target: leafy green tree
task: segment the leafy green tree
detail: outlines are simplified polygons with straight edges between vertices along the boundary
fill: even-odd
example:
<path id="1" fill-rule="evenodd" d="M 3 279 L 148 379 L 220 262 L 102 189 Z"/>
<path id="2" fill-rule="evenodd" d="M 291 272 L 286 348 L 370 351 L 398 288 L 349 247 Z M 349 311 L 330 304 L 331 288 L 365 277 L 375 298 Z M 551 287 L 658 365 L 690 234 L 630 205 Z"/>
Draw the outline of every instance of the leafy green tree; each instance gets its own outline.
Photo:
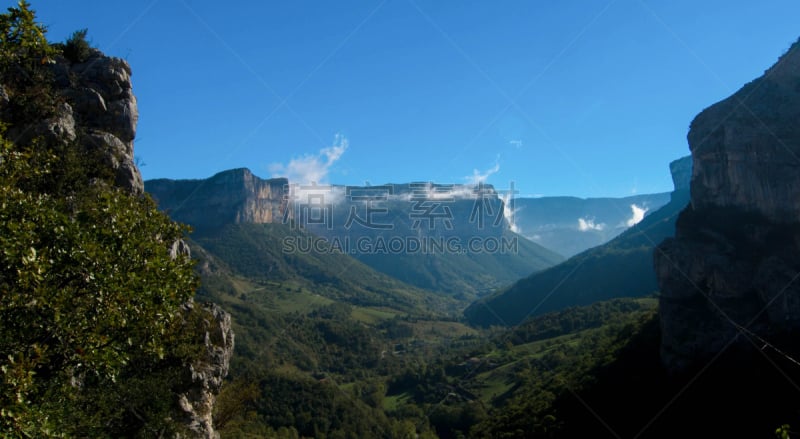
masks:
<path id="1" fill-rule="evenodd" d="M 34 156 L 45 153 L 34 150 L 21 152 L 6 140 L 2 140 L 0 172 L 0 365 L 2 388 L 0 421 L 6 433 L 25 434 L 32 428 L 48 428 L 46 420 L 58 423 L 51 409 L 67 406 L 79 396 L 86 385 L 113 384 L 131 362 L 163 361 L 176 338 L 176 328 L 184 323 L 179 306 L 192 296 L 196 285 L 191 262 L 187 257 L 172 258 L 167 245 L 181 237 L 185 230 L 157 211 L 149 199 L 137 197 L 100 185 L 69 197 L 24 190 L 34 180 L 48 178 L 48 168 L 32 168 L 29 163 L 49 163 L 51 168 L 59 161 L 52 155 L 49 160 Z"/>
<path id="2" fill-rule="evenodd" d="M 65 141 L 50 145 L 42 139 L 16 143 L 7 138 L 5 124 L 24 127 L 50 117 L 59 98 L 54 91 L 46 64 L 55 52 L 45 39 L 45 28 L 35 22 L 35 15 L 24 0 L 0 16 L 0 82 L 9 98 L 0 127 L 0 437 L 85 437 L 158 436 L 179 431 L 181 426 L 171 420 L 187 366 L 203 354 L 203 335 L 209 320 L 198 307 L 190 312 L 180 306 L 193 296 L 197 283 L 189 256 L 170 254 L 169 245 L 183 237 L 187 230 L 158 211 L 150 198 L 135 196 L 114 187 L 101 162 L 81 155 L 80 144 Z"/>
<path id="3" fill-rule="evenodd" d="M 35 22 L 35 14 L 28 3 L 22 0 L 16 8 L 12 7 L 4 14 L 0 14 L 0 79 L 9 98 L 9 111 L 13 123 L 40 119 L 52 115 L 56 100 L 46 85 L 50 73 L 46 66 L 58 51 L 47 42 L 45 26 Z"/>

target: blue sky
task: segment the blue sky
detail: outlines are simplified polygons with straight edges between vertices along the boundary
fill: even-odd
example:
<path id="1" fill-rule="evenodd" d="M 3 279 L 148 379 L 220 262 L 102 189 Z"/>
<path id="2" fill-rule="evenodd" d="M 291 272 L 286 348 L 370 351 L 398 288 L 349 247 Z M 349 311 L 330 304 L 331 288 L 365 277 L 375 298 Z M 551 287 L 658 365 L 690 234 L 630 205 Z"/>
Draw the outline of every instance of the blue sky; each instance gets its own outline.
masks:
<path id="1" fill-rule="evenodd" d="M 135 151 L 142 161 L 144 178 L 204 178 L 226 169 L 246 166 L 262 178 L 281 174 L 341 184 L 425 181 L 460 183 L 484 177 L 496 186 L 507 187 L 511 181 L 522 195 L 622 196 L 671 190 L 668 162 L 687 154 L 686 133 L 694 115 L 763 73 L 800 35 L 800 4 L 794 0 L 743 1 L 697 0 L 613 0 L 441 1 L 426 0 L 256 1 L 225 2 L 200 0 L 90 1 L 31 1 L 53 42 L 65 39 L 74 29 L 89 28 L 89 41 L 107 53 L 130 61 L 140 114 Z"/>

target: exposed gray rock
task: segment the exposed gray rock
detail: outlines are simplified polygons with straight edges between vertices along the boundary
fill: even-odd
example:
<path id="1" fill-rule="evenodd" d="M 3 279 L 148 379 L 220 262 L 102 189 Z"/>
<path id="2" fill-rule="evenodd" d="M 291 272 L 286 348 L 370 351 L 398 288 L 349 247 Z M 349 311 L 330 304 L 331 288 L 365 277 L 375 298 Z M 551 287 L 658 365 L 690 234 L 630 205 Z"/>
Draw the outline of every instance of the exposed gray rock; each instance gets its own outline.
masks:
<path id="1" fill-rule="evenodd" d="M 100 120 L 108 110 L 105 100 L 100 93 L 93 89 L 86 87 L 80 87 L 72 89 L 67 89 L 66 93 L 77 112 L 83 115 L 84 118 L 89 121 Z"/>
<path id="2" fill-rule="evenodd" d="M 125 158 L 116 169 L 115 182 L 116 185 L 136 194 L 143 194 L 143 181 L 140 173 L 138 169 L 131 159 Z"/>
<path id="3" fill-rule="evenodd" d="M 46 120 L 38 131 L 47 138 L 53 139 L 53 141 L 65 139 L 72 142 L 76 137 L 74 114 L 70 104 L 64 103 L 58 107 L 56 116 Z"/>
<path id="4" fill-rule="evenodd" d="M 140 173 L 134 162 L 134 141 L 138 119 L 138 112 L 136 99 L 132 92 L 131 71 L 127 62 L 121 59 L 106 56 L 94 48 L 88 59 L 81 63 L 72 63 L 64 57 L 57 57 L 51 68 L 61 93 L 69 104 L 70 110 L 59 111 L 58 116 L 50 120 L 45 130 L 36 130 L 30 135 L 53 134 L 71 140 L 75 139 L 76 128 L 82 128 L 87 134 L 80 140 L 92 149 L 100 152 L 104 160 L 115 172 L 115 181 L 117 185 L 135 194 L 143 194 L 144 188 Z"/>
<path id="5" fill-rule="evenodd" d="M 242 168 L 221 172 L 206 180 L 176 180 L 160 179 L 147 181 L 147 191 L 158 201 L 160 209 L 168 212 L 173 219 L 189 224 L 198 229 L 214 228 L 233 223 L 274 223 L 281 222 L 286 203 L 288 180 L 284 178 L 269 179 L 265 180 L 256 176 L 247 169 Z"/>
<path id="6" fill-rule="evenodd" d="M 724 349 L 747 350 L 751 345 L 739 329 L 743 327 L 766 338 L 800 330 L 800 286 L 796 281 L 800 268 L 800 180 L 800 44 L 796 43 L 781 59 L 761 77 L 746 85 L 735 94 L 703 111 L 692 123 L 688 138 L 693 160 L 690 204 L 677 221 L 675 238 L 666 240 L 655 253 L 655 265 L 661 293 L 659 312 L 662 328 L 661 358 L 669 370 L 679 371 L 701 364 Z"/>
<path id="7" fill-rule="evenodd" d="M 47 144 L 63 144 L 77 140 L 89 151 L 98 151 L 104 163 L 114 171 L 116 184 L 135 194 L 143 194 L 144 188 L 140 173 L 134 162 L 134 140 L 138 115 L 136 99 L 132 92 L 130 68 L 125 60 L 106 56 L 97 50 L 93 50 L 86 62 L 72 63 L 64 57 L 56 57 L 50 68 L 54 76 L 56 89 L 66 100 L 56 109 L 54 117 L 39 121 L 33 121 L 25 126 L 11 126 L 8 132 L 9 138 L 16 142 L 26 143 L 35 138 L 43 138 Z M 4 88 L 0 87 L 0 114 L 4 111 L 9 98 Z"/>
<path id="8" fill-rule="evenodd" d="M 170 248 L 170 256 L 172 259 L 176 259 L 181 256 L 191 257 L 191 250 L 188 244 L 184 240 L 180 239 L 175 241 Z"/>
<path id="9" fill-rule="evenodd" d="M 9 137 L 13 142 L 27 143 L 36 138 L 42 138 L 46 144 L 63 144 L 76 140 L 76 128 L 73 110 L 71 106 L 66 103 L 62 103 L 55 111 L 55 115 L 47 119 L 36 121 L 29 125 L 25 126 L 11 126 L 8 132 Z"/>
<path id="10" fill-rule="evenodd" d="M 800 221 L 800 152 L 800 48 L 796 43 L 782 58 L 761 77 L 746 85 L 735 94 L 701 112 L 692 123 L 688 138 L 694 161 L 692 184 L 692 206 L 696 209 L 730 207 L 760 213 L 770 220 L 780 223 L 788 223 Z"/>
<path id="11" fill-rule="evenodd" d="M 219 438 L 219 434 L 214 430 L 212 415 L 216 397 L 222 386 L 224 379 L 228 372 L 234 348 L 234 334 L 232 330 L 230 315 L 215 304 L 205 304 L 202 309 L 209 318 L 204 323 L 206 330 L 204 336 L 205 351 L 203 356 L 191 364 L 187 372 L 186 383 L 190 389 L 178 395 L 179 406 L 183 412 L 184 423 L 192 433 L 192 437 L 208 439 Z M 183 306 L 187 312 L 198 306 L 191 301 Z"/>
<path id="12" fill-rule="evenodd" d="M 690 186 L 693 166 L 692 165 L 692 157 L 689 155 L 676 160 L 672 161 L 669 166 L 674 186 L 675 191 L 689 190 Z"/>
<path id="13" fill-rule="evenodd" d="M 120 161 L 125 158 L 128 153 L 129 146 L 113 135 L 107 132 L 95 130 L 90 130 L 86 136 L 86 141 L 95 149 L 101 150 L 105 159 L 109 164 L 113 164 L 115 168 L 119 166 Z"/>

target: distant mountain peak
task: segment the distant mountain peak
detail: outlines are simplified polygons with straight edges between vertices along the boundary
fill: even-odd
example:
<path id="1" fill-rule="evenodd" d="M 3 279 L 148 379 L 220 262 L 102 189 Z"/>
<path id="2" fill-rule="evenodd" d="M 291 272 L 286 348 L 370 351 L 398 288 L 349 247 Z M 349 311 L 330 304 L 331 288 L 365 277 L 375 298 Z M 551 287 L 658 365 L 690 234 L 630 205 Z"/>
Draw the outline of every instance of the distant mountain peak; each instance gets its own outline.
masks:
<path id="1" fill-rule="evenodd" d="M 238 168 L 220 172 L 207 179 L 195 180 L 175 180 L 163 179 L 149 180 L 145 182 L 145 190 L 155 198 L 162 210 L 167 211 L 175 220 L 193 225 L 196 228 L 218 228 L 228 224 L 245 223 L 272 223 L 281 221 L 285 203 L 284 192 L 288 182 L 286 178 L 262 179 L 256 176 L 247 168 Z"/>
<path id="2" fill-rule="evenodd" d="M 672 161 L 669 165 L 675 191 L 689 190 L 690 186 L 693 164 L 691 155 L 687 155 L 679 159 Z"/>

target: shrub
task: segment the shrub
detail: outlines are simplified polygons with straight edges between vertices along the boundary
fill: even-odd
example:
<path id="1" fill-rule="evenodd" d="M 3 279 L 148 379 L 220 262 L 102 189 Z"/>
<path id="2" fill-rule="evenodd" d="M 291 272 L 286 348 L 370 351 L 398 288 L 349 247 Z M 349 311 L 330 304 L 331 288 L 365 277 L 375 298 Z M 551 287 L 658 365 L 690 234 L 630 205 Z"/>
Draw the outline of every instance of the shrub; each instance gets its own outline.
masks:
<path id="1" fill-rule="evenodd" d="M 82 29 L 74 32 L 72 34 L 66 41 L 63 47 L 63 55 L 69 60 L 74 63 L 79 63 L 87 60 L 91 52 L 91 47 L 86 38 L 88 29 Z"/>

